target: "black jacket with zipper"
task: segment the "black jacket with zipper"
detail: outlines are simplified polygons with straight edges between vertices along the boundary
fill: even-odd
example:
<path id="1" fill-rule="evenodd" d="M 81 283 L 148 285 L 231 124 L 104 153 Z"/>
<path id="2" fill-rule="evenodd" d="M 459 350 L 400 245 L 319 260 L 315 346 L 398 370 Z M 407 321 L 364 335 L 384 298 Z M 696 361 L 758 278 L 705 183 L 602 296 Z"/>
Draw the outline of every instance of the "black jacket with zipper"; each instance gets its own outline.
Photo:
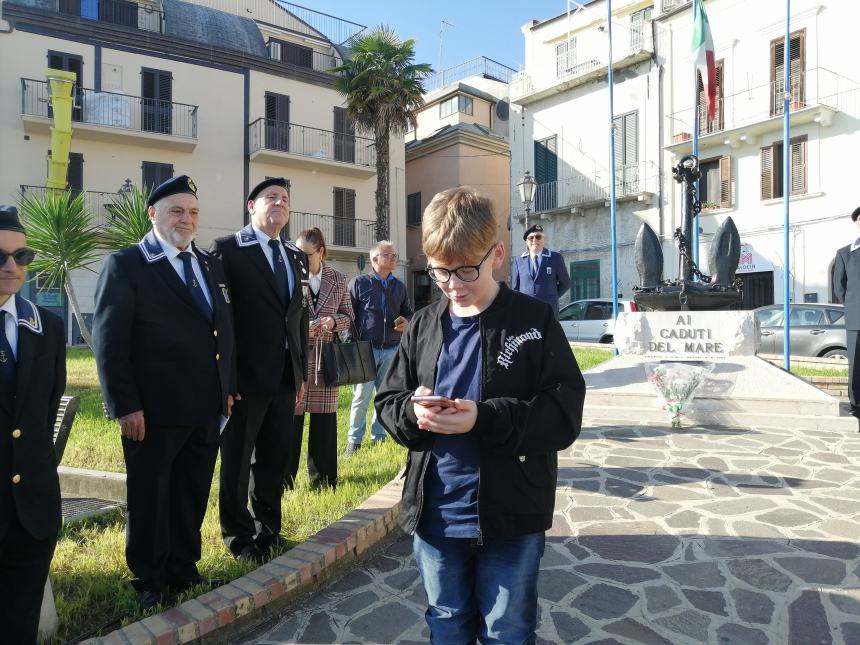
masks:
<path id="1" fill-rule="evenodd" d="M 481 392 L 477 420 L 471 432 L 477 436 L 480 450 L 478 506 L 481 537 L 504 537 L 544 531 L 551 527 L 557 477 L 557 452 L 570 446 L 580 432 L 586 384 L 552 307 L 501 285 L 498 295 L 480 317 L 481 349 Z M 383 426 L 396 441 L 409 449 L 399 522 L 406 533 L 414 533 L 420 519 L 424 497 L 424 477 L 430 461 L 435 434 L 419 429 L 410 398 L 421 384 L 432 389 L 436 381 L 436 368 L 443 341 L 441 319 L 450 301 L 444 297 L 437 303 L 420 310 L 411 321 L 375 401 L 377 413 Z"/>

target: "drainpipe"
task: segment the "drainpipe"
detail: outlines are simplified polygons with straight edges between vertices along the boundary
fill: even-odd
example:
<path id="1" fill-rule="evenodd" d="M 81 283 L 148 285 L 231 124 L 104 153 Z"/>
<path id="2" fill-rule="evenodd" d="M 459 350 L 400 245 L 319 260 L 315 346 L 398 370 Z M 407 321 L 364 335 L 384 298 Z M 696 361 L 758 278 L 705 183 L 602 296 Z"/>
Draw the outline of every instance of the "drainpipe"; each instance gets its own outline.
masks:
<path id="1" fill-rule="evenodd" d="M 53 125 L 50 129 L 51 133 L 51 152 L 48 162 L 48 175 L 45 187 L 52 189 L 65 190 L 67 186 L 67 174 L 69 162 L 69 155 L 72 132 L 72 117 L 73 99 L 72 92 L 76 79 L 76 73 L 55 69 L 48 69 L 46 73 L 47 77 L 50 104 L 53 110 Z"/>

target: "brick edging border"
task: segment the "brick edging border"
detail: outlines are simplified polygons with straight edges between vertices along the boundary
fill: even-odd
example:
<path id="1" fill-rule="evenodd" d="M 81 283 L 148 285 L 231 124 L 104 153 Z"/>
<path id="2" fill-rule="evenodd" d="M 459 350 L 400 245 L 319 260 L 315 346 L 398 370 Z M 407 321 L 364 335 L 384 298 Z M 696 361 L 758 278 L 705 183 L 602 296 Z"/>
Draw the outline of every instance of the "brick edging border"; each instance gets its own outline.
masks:
<path id="1" fill-rule="evenodd" d="M 396 477 L 354 510 L 283 554 L 234 581 L 158 614 L 147 617 L 104 636 L 84 641 L 91 645 L 177 645 L 215 636 L 217 632 L 249 623 L 253 614 L 264 615 L 275 612 L 304 591 L 332 575 L 333 571 L 355 560 L 398 528 L 396 520 L 400 505 L 402 482 L 399 472 Z"/>

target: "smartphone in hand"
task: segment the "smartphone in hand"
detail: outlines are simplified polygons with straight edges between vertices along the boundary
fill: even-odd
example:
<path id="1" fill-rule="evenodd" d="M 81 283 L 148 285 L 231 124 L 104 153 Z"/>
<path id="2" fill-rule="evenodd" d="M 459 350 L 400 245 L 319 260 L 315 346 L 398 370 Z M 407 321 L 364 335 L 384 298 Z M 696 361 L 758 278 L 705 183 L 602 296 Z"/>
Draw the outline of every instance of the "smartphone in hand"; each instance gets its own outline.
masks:
<path id="1" fill-rule="evenodd" d="M 439 406 L 444 408 L 447 407 L 454 407 L 454 402 L 450 398 L 438 395 L 425 395 L 423 396 L 412 396 L 411 401 L 427 407 Z"/>

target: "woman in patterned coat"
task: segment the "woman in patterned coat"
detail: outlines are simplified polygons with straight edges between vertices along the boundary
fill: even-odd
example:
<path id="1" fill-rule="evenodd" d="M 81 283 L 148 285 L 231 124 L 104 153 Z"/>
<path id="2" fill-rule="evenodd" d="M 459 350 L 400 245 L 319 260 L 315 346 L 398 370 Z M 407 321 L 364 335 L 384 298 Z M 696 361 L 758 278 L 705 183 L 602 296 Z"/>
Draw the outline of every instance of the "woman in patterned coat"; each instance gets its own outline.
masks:
<path id="1" fill-rule="evenodd" d="M 317 489 L 325 485 L 335 488 L 337 479 L 337 425 L 338 387 L 327 387 L 320 358 L 321 344 L 333 341 L 334 334 L 349 329 L 353 318 L 353 310 L 344 275 L 324 262 L 327 252 L 323 235 L 319 228 L 315 227 L 302 232 L 296 239 L 297 246 L 307 254 L 309 263 L 309 285 L 307 296 L 310 323 L 308 361 L 308 379 L 297 397 L 294 420 L 296 431 L 285 478 L 285 486 L 292 489 L 298 469 L 305 412 L 310 413 L 307 462 L 311 487 Z"/>

